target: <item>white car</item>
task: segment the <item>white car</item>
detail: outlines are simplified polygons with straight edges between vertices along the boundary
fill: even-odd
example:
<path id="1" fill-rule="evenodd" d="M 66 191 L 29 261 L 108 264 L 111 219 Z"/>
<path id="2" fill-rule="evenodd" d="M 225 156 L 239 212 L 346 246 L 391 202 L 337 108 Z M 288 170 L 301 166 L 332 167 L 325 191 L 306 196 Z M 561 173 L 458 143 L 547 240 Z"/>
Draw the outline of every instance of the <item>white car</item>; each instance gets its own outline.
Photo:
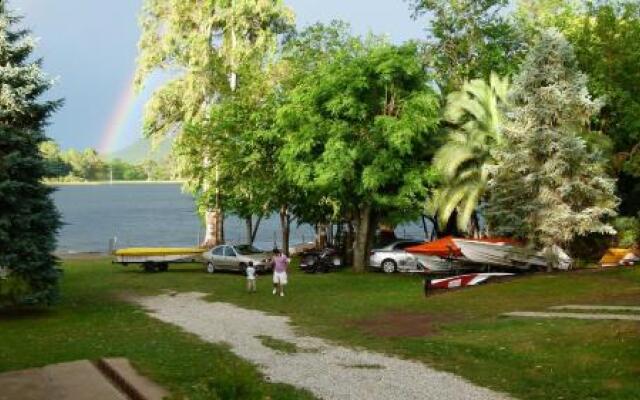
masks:
<path id="1" fill-rule="evenodd" d="M 225 270 L 238 271 L 244 273 L 247 267 L 250 265 L 254 266 L 257 272 L 269 272 L 272 268 L 272 254 L 256 248 L 250 245 L 219 245 L 203 253 L 203 257 L 205 260 L 205 266 L 208 273 L 213 273 L 218 270 Z"/>
<path id="2" fill-rule="evenodd" d="M 424 243 L 423 241 L 411 240 L 397 240 L 381 248 L 373 249 L 370 253 L 370 258 L 369 265 L 373 268 L 380 269 L 386 273 L 420 271 L 423 269 L 422 264 L 418 262 L 418 257 L 404 250 L 405 248 L 418 245 Z"/>

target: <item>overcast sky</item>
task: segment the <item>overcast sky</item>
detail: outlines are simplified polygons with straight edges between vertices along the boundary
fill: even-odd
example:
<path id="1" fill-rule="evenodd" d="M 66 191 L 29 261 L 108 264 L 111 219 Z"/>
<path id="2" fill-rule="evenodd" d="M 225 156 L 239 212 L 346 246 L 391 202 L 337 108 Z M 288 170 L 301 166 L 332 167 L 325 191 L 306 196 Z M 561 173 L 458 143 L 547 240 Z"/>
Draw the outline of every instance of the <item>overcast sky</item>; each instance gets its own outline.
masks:
<path id="1" fill-rule="evenodd" d="M 44 69 L 49 75 L 58 79 L 55 87 L 48 95 L 55 97 L 65 97 L 65 106 L 52 119 L 46 133 L 66 148 L 97 147 L 116 109 L 118 101 L 127 86 L 135 68 L 136 48 L 139 32 L 137 25 L 137 15 L 143 0 L 9 0 L 9 5 L 25 16 L 24 25 L 32 30 L 40 42 L 35 55 L 44 59 Z M 350 22 L 355 33 L 363 34 L 369 31 L 379 34 L 388 34 L 394 42 L 424 37 L 424 21 L 415 22 L 411 19 L 409 7 L 405 0 L 284 0 L 295 10 L 298 25 L 302 27 L 318 21 L 326 22 L 336 18 Z M 135 102 L 118 139 L 113 148 L 121 148 L 141 137 L 141 110 L 148 93 L 143 93 Z"/>

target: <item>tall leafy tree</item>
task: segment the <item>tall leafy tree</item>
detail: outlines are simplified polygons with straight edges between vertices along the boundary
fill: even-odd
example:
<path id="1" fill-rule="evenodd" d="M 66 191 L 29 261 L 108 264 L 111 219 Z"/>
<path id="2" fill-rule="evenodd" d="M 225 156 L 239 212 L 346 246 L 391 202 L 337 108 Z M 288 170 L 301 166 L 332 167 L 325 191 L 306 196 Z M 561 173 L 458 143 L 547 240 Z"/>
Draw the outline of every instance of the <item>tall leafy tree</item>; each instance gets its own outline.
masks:
<path id="1" fill-rule="evenodd" d="M 145 133 L 149 136 L 180 132 L 187 126 L 197 126 L 210 116 L 211 106 L 236 90 L 243 82 L 242 72 L 248 70 L 247 66 L 253 64 L 262 65 L 275 48 L 278 34 L 288 31 L 293 20 L 293 12 L 279 0 L 211 0 L 207 1 L 187 0 L 145 0 L 141 18 L 142 33 L 139 45 L 139 59 L 136 80 L 139 87 L 150 74 L 159 70 L 167 71 L 175 77 L 154 93 L 145 110 Z M 205 244 L 214 244 L 223 240 L 223 213 L 219 183 L 224 173 L 215 147 L 208 147 L 209 153 L 201 153 L 201 175 L 184 177 L 190 178 L 190 188 L 199 195 L 206 209 L 206 231 Z M 191 141 L 182 142 L 178 137 L 178 146 L 186 146 L 180 153 L 198 150 L 188 148 Z M 214 175 L 214 180 L 205 179 L 205 175 Z"/>
<path id="2" fill-rule="evenodd" d="M 522 41 L 518 32 L 506 15 L 505 8 L 509 2 L 504 0 L 412 0 L 411 5 L 416 16 L 429 14 L 429 38 L 426 42 L 426 63 L 435 73 L 435 79 L 442 93 L 446 95 L 461 88 L 465 81 L 473 79 L 489 79 L 490 73 L 494 72 L 501 76 L 509 76 L 516 72 L 523 53 Z"/>
<path id="3" fill-rule="evenodd" d="M 600 101 L 591 99 L 586 86 L 586 76 L 580 72 L 571 45 L 556 29 L 542 32 L 539 40 L 527 56 L 520 73 L 515 79 L 512 99 L 514 106 L 505 133 L 508 144 L 497 154 L 498 166 L 490 186 L 491 196 L 487 209 L 488 221 L 494 231 L 530 240 L 534 245 L 549 248 L 554 245 L 565 246 L 576 237 L 593 232 L 613 233 L 612 227 L 606 223 L 607 218 L 614 215 L 617 199 L 614 193 L 614 181 L 606 174 L 600 154 L 589 151 L 581 133 L 589 128 L 589 122 L 601 107 Z"/>
<path id="4" fill-rule="evenodd" d="M 604 134 L 611 142 L 612 165 L 618 177 L 618 192 L 621 198 L 620 210 L 623 215 L 637 215 L 640 211 L 640 143 L 640 57 L 640 4 L 636 1 L 627 1 L 617 2 L 610 1 L 590 5 L 578 29 L 569 37 L 576 49 L 576 54 L 580 67 L 589 77 L 588 87 L 591 92 L 605 99 L 605 104 L 597 118 L 593 122 L 593 127 Z"/>
<path id="5" fill-rule="evenodd" d="M 407 216 L 419 209 L 424 199 L 430 176 L 425 171 L 432 154 L 428 141 L 436 134 L 439 123 L 439 97 L 428 85 L 428 76 L 422 67 L 415 43 L 396 47 L 374 38 L 365 41 L 352 39 L 332 57 L 321 61 L 289 94 L 287 103 L 279 110 L 277 121 L 282 130 L 289 133 L 281 153 L 281 160 L 290 179 L 300 189 L 323 193 L 326 199 L 339 204 L 343 210 L 349 210 L 356 223 L 356 236 L 354 252 L 354 269 L 362 271 L 368 263 L 368 251 L 377 217 L 401 209 Z"/>
<path id="6" fill-rule="evenodd" d="M 0 307 L 18 303 L 50 303 L 56 298 L 58 275 L 56 268 L 57 262 L 53 254 L 56 241 L 55 235 L 60 226 L 60 217 L 50 197 L 52 190 L 41 182 L 47 171 L 45 163 L 38 146 L 46 140 L 43 129 L 50 114 L 61 105 L 61 101 L 39 101 L 40 97 L 50 88 L 51 84 L 40 68 L 40 61 L 30 61 L 34 47 L 34 40 L 29 36 L 29 32 L 19 27 L 20 19 L 8 9 L 5 1 L 0 1 Z"/>
<path id="7" fill-rule="evenodd" d="M 278 137 L 272 131 L 275 109 L 273 97 L 274 83 L 264 71 L 256 70 L 247 83 L 212 106 L 208 120 L 198 126 L 189 127 L 183 134 L 182 143 L 177 152 L 182 158 L 188 175 L 203 180 L 202 186 L 208 186 L 206 180 L 210 180 L 210 185 L 216 184 L 214 177 L 201 167 L 201 153 L 215 151 L 219 168 L 225 172 L 219 178 L 217 185 L 224 194 L 224 200 L 227 210 L 245 219 L 247 228 L 246 241 L 252 243 L 262 218 L 274 211 L 273 201 L 274 197 L 273 188 L 277 175 L 275 171 L 275 161 L 277 157 L 277 145 Z M 213 191 L 208 195 L 216 195 Z M 244 77 L 250 78 L 245 72 Z M 258 216 L 255 222 L 253 216 Z"/>
<path id="8" fill-rule="evenodd" d="M 442 182 L 431 200 L 431 206 L 437 210 L 439 224 L 446 224 L 457 209 L 457 223 L 460 230 L 474 231 L 478 226 L 477 222 L 470 227 L 475 212 L 486 191 L 490 175 L 489 171 L 495 162 L 494 155 L 503 144 L 504 109 L 507 99 L 509 85 L 507 78 L 503 79 L 492 73 L 488 84 L 479 79 L 466 82 L 460 91 L 453 92 L 448 96 L 445 111 L 445 119 L 454 127 L 449 135 L 446 143 L 439 149 L 434 158 L 434 165 L 440 174 Z"/>

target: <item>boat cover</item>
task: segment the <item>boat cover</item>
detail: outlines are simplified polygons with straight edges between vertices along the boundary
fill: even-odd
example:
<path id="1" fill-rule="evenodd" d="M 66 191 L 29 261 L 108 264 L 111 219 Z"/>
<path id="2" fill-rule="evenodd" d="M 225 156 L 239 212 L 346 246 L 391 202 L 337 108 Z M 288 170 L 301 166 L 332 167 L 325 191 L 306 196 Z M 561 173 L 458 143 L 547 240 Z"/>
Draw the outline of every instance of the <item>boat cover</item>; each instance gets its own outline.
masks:
<path id="1" fill-rule="evenodd" d="M 640 261 L 640 259 L 631 249 L 619 248 L 609 248 L 602 257 L 599 264 L 603 267 L 608 267 L 615 266 L 632 264 L 635 262 Z"/>
<path id="2" fill-rule="evenodd" d="M 414 253 L 441 257 L 443 258 L 454 257 L 458 258 L 463 256 L 461 249 L 455 242 L 455 238 L 451 236 L 448 236 L 443 238 L 430 242 L 406 248 L 405 250 L 411 253 Z M 471 239 L 474 241 L 485 243 L 505 243 L 514 244 L 518 242 L 508 238 L 497 238 Z"/>
<path id="3" fill-rule="evenodd" d="M 462 255 L 459 247 L 453 242 L 453 237 L 449 236 L 434 241 L 418 245 L 405 248 L 406 252 L 442 257 L 442 258 L 453 257 L 461 257 Z"/>

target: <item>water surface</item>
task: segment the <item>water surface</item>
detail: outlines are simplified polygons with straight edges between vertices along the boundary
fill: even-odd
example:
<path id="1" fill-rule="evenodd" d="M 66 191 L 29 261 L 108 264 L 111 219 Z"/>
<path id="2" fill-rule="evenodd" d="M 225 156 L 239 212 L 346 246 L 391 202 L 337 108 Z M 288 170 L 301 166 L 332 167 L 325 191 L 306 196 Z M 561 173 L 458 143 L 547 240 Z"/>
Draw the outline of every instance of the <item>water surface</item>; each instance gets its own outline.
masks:
<path id="1" fill-rule="evenodd" d="M 109 239 L 117 237 L 117 247 L 146 246 L 196 246 L 203 236 L 204 227 L 196 211 L 193 197 L 188 194 L 182 193 L 180 184 L 168 183 L 166 184 L 120 184 L 76 185 L 60 186 L 54 194 L 55 203 L 62 214 L 65 224 L 59 235 L 58 251 L 62 253 L 79 252 L 107 252 Z M 256 239 L 255 246 L 265 249 L 272 249 L 275 244 L 281 247 L 279 218 L 275 215 L 262 221 Z M 245 235 L 244 221 L 233 216 L 228 216 L 225 220 L 225 237 L 228 242 L 244 243 Z M 314 232 L 310 225 L 304 224 L 299 226 L 294 223 L 291 228 L 291 237 L 290 241 L 292 245 L 313 240 Z M 396 233 L 400 236 L 422 236 L 422 228 L 414 223 L 398 227 Z"/>

